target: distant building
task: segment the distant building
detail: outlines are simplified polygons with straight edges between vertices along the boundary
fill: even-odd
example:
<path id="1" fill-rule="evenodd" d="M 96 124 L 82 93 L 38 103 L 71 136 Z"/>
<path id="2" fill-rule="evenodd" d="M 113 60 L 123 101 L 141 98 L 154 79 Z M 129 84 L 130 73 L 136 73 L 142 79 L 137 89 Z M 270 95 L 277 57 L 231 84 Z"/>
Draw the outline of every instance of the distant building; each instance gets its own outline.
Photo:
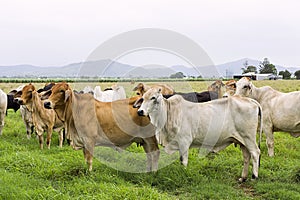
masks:
<path id="1" fill-rule="evenodd" d="M 253 80 L 272 80 L 283 79 L 283 76 L 281 75 L 276 75 L 269 73 L 271 74 L 256 74 L 253 72 L 247 72 L 249 73 L 241 74 L 237 74 L 233 75 L 234 80 L 235 79 L 239 79 L 243 77 L 248 77 L 252 79 Z"/>

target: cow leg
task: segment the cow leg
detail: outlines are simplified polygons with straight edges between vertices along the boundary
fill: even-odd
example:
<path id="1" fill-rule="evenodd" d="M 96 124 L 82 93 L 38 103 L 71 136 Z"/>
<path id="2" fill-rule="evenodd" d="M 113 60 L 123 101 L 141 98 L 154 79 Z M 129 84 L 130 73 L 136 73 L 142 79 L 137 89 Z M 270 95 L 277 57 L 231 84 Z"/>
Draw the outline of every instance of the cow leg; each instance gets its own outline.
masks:
<path id="1" fill-rule="evenodd" d="M 59 132 L 59 147 L 62 148 L 64 139 L 64 129 L 61 129 Z"/>
<path id="2" fill-rule="evenodd" d="M 63 128 L 62 131 L 63 139 L 62 144 L 66 143 L 65 142 L 66 136 L 65 128 Z M 68 142 L 68 144 L 69 144 L 69 143 Z"/>
<path id="3" fill-rule="evenodd" d="M 243 152 L 244 160 L 244 169 L 242 175 L 242 180 L 247 180 L 244 178 L 247 178 L 248 174 L 249 163 L 250 161 L 250 155 L 252 159 L 252 179 L 257 179 L 258 177 L 259 162 L 260 156 L 260 150 L 257 145 L 255 139 L 255 137 L 252 138 L 254 138 L 253 141 L 246 139 L 245 141 L 246 147 L 244 146 L 241 147 Z"/>
<path id="4" fill-rule="evenodd" d="M 240 177 L 239 182 L 245 182 L 247 180 L 249 168 L 250 158 L 250 154 L 246 147 L 242 145 L 241 144 L 241 148 L 243 155 L 244 162 L 242 174 L 241 179 Z"/>
<path id="5" fill-rule="evenodd" d="M 260 163 L 260 150 L 255 143 L 255 147 L 257 148 L 252 148 L 252 150 L 249 150 L 250 154 L 251 154 L 252 162 L 253 162 L 252 165 L 253 165 L 252 168 L 252 179 L 257 179 L 258 177 L 258 171 Z"/>
<path id="6" fill-rule="evenodd" d="M 188 163 L 188 159 L 189 147 L 191 145 L 184 144 L 179 144 L 179 151 L 181 164 L 183 164 L 186 168 Z"/>
<path id="7" fill-rule="evenodd" d="M 34 125 L 30 126 L 30 132 L 31 130 L 30 134 L 31 136 L 34 132 L 34 126 L 32 126 Z"/>
<path id="8" fill-rule="evenodd" d="M 272 157 L 274 156 L 274 136 L 273 131 L 271 127 L 267 127 L 269 128 L 265 128 L 264 131 L 266 135 L 266 142 L 268 149 L 268 154 L 271 158 Z"/>
<path id="9" fill-rule="evenodd" d="M 27 134 L 27 139 L 30 139 L 31 137 L 30 129 L 29 131 L 26 127 L 27 131 L 26 130 Z"/>
<path id="10" fill-rule="evenodd" d="M 0 135 L 2 135 L 2 131 L 4 126 L 4 119 L 5 113 L 4 112 L 2 113 L 1 111 L 0 116 Z"/>
<path id="11" fill-rule="evenodd" d="M 143 146 L 145 153 L 146 151 L 147 161 L 147 172 L 153 171 L 157 171 L 158 169 L 158 161 L 160 153 L 157 142 L 155 137 L 150 137 L 152 138 L 146 138 L 145 137 Z"/>
<path id="12" fill-rule="evenodd" d="M 91 171 L 92 171 L 93 154 L 93 152 L 91 152 L 86 148 L 84 146 L 83 150 L 85 162 L 88 164 L 88 170 Z"/>
<path id="13" fill-rule="evenodd" d="M 47 132 L 47 141 L 46 141 L 48 149 L 50 149 L 52 135 L 52 131 L 53 131 L 52 127 L 48 127 Z"/>
<path id="14" fill-rule="evenodd" d="M 25 123 L 26 126 L 27 138 L 28 139 L 32 138 L 31 137 L 31 135 L 33 131 L 33 127 L 29 127 L 31 126 L 27 123 Z"/>
<path id="15" fill-rule="evenodd" d="M 44 142 L 43 134 L 39 134 L 41 135 L 38 134 L 39 142 L 40 146 L 40 149 L 43 149 L 43 140 Z"/>

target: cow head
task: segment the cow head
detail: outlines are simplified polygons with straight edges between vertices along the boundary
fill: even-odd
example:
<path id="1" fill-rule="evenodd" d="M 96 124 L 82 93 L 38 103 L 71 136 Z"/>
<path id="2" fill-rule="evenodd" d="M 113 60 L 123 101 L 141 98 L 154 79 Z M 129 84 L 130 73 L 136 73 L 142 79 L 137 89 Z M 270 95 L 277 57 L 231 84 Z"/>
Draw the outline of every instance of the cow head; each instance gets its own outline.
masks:
<path id="1" fill-rule="evenodd" d="M 221 88 L 225 86 L 223 82 L 221 80 L 217 80 L 209 86 L 208 87 L 208 91 L 216 91 L 216 92 L 220 90 L 221 90 Z"/>
<path id="2" fill-rule="evenodd" d="M 35 90 L 34 84 L 33 86 L 30 82 L 30 84 L 24 86 L 22 90 L 18 92 L 13 96 L 15 97 L 14 101 L 21 105 L 25 105 L 30 103 L 31 101 L 32 103 L 32 94 Z"/>
<path id="3" fill-rule="evenodd" d="M 68 101 L 72 91 L 70 87 L 67 83 L 63 82 L 62 83 L 58 83 L 53 86 L 51 90 L 51 93 L 48 99 L 44 101 L 44 107 L 48 109 L 53 109 L 59 106 L 63 106 Z"/>
<path id="4" fill-rule="evenodd" d="M 225 92 L 223 96 L 223 98 L 230 97 L 228 96 L 233 96 L 235 94 L 236 90 L 236 81 L 234 80 L 230 80 L 226 82 L 225 85 Z"/>
<path id="5" fill-rule="evenodd" d="M 224 88 L 225 84 L 220 80 L 216 80 L 216 81 L 209 86 L 208 86 L 207 90 L 209 91 L 213 91 L 218 93 L 218 98 L 221 98 L 223 93 L 224 93 Z"/>
<path id="6" fill-rule="evenodd" d="M 140 83 L 135 87 L 134 87 L 133 91 L 136 91 L 136 94 L 140 96 L 143 96 L 145 92 L 149 89 L 149 87 L 142 83 Z"/>
<path id="7" fill-rule="evenodd" d="M 163 97 L 161 93 L 161 89 L 159 88 L 151 88 L 144 94 L 142 100 L 142 104 L 141 104 L 139 109 L 138 110 L 138 115 L 141 116 L 147 116 L 154 111 L 158 110 L 159 105 L 163 99 Z"/>
<path id="8" fill-rule="evenodd" d="M 242 78 L 238 81 L 236 83 L 236 92 L 235 94 L 248 97 L 251 95 L 252 89 L 253 85 L 252 87 L 251 79 L 247 77 L 244 77 Z"/>

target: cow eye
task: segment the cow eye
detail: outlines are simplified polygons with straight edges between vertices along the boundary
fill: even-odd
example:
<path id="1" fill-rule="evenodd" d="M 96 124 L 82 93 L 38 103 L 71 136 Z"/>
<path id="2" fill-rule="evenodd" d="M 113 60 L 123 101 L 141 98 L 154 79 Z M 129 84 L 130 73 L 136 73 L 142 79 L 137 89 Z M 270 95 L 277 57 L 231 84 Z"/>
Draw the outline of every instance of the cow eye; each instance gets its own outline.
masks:
<path id="1" fill-rule="evenodd" d="M 149 100 L 155 100 L 157 98 L 153 97 Z"/>
<path id="2" fill-rule="evenodd" d="M 250 86 L 246 85 L 242 88 L 244 89 L 248 89 L 249 87 Z"/>
<path id="3" fill-rule="evenodd" d="M 64 90 L 60 90 L 61 93 L 64 93 Z"/>

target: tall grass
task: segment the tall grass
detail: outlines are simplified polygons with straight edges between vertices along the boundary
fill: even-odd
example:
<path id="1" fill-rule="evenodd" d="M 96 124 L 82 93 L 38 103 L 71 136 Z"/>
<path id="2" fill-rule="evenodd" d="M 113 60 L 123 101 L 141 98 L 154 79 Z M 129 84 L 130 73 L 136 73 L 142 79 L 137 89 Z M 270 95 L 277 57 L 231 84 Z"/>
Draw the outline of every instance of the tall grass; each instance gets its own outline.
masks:
<path id="1" fill-rule="evenodd" d="M 258 180 L 245 182 L 241 184 L 237 181 L 240 176 L 243 164 L 242 154 L 239 148 L 232 145 L 215 155 L 200 156 L 198 149 L 191 149 L 189 155 L 189 164 L 186 169 L 180 164 L 179 159 L 155 173 L 131 173 L 119 171 L 106 165 L 98 159 L 94 159 L 93 172 L 88 172 L 83 157 L 82 151 L 75 151 L 65 143 L 62 149 L 58 147 L 58 133 L 53 134 L 51 149 L 40 150 L 37 139 L 33 136 L 29 141 L 26 137 L 26 131 L 18 110 L 16 113 L 9 109 L 5 122 L 3 134 L 0 138 L 0 199 L 300 199 L 300 141 L 285 133 L 275 133 L 275 157 L 271 158 L 267 156 L 267 149 L 264 142 L 261 146 L 262 157 Z M 297 90 L 300 85 L 298 81 L 273 81 L 261 82 L 257 81 L 253 84 L 260 86 L 266 84 L 271 85 L 283 91 Z M 201 82 L 188 83 L 190 87 L 198 91 L 205 90 L 208 84 Z M 128 151 L 143 152 L 142 148 L 132 144 Z M 182 83 L 170 83 L 177 90 L 185 90 Z M 17 85 L 1 84 L 0 88 L 4 88 L 8 91 Z M 132 94 L 130 82 L 126 84 L 126 90 L 128 95 Z M 125 159 L 121 152 L 119 159 Z M 85 84 L 73 86 L 83 87 Z"/>

